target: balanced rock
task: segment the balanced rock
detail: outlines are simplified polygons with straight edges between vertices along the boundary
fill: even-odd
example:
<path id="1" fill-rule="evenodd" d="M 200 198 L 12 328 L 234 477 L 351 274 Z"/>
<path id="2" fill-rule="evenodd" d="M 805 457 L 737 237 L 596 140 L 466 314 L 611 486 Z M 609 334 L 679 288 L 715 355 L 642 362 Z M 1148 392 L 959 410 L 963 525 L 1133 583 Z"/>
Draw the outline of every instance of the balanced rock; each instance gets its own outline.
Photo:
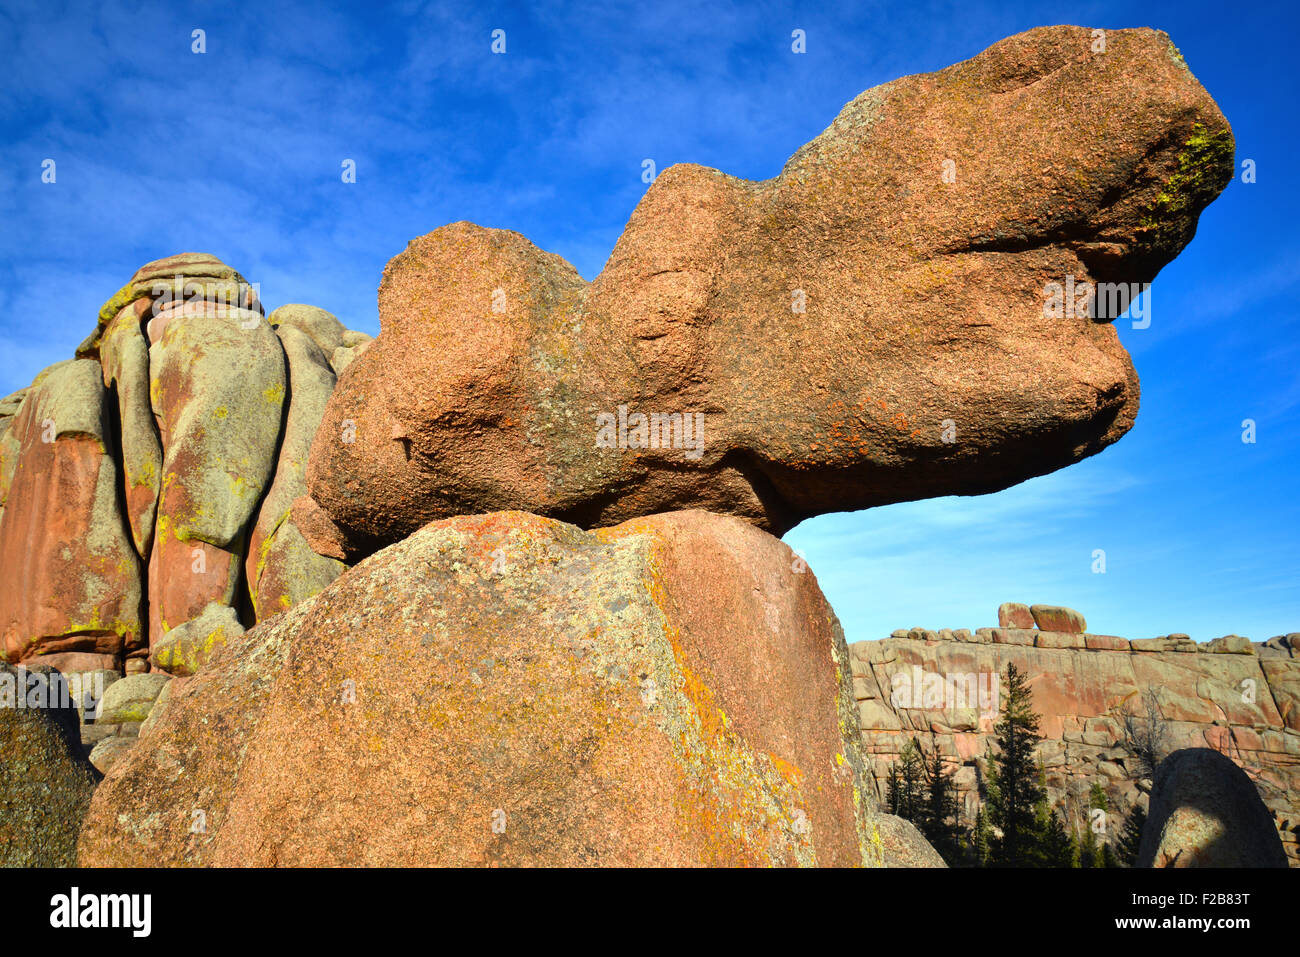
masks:
<path id="1" fill-rule="evenodd" d="M 1230 759 L 1214 749 L 1196 748 L 1177 751 L 1164 760 L 1157 769 L 1138 858 L 1139 867 L 1287 867 L 1287 859 L 1271 817 L 1250 777 Z"/>
<path id="2" fill-rule="evenodd" d="M 784 543 L 732 517 L 679 511 L 593 532 L 524 513 L 500 513 L 441 520 L 367 559 L 309 600 L 235 638 L 168 699 L 166 711 L 98 789 L 82 836 L 79 860 L 83 865 L 852 865 L 881 863 L 880 846 L 890 846 L 868 804 L 842 633 L 814 578 Z M 206 833 L 191 834 L 191 808 L 205 811 Z M 909 862 L 922 863 L 923 848 L 910 841 Z"/>
<path id="3" fill-rule="evenodd" d="M 991 492 L 1067 465 L 1112 444 L 1132 426 L 1138 405 L 1138 377 L 1109 320 L 1192 238 L 1199 213 L 1232 178 L 1234 144 L 1226 121 L 1164 34 L 1148 29 L 1107 31 L 1105 52 L 1094 52 L 1091 30 L 1063 26 L 1029 30 L 938 73 L 907 77 L 862 93 L 772 180 L 753 183 L 696 165 L 674 165 L 653 180 L 601 273 L 590 285 L 568 263 L 512 232 L 457 222 L 414 240 L 387 265 L 379 292 L 381 334 L 335 390 L 312 449 L 307 481 L 320 527 L 307 537 L 325 553 L 366 554 L 448 515 L 517 508 L 592 528 L 686 506 L 733 514 L 779 535 L 808 516 L 932 496 Z"/>
<path id="4" fill-rule="evenodd" d="M 1008 602 L 1000 605 L 998 611 L 998 624 L 1000 628 L 1025 629 L 1032 629 L 1037 627 L 1029 606 L 1021 603 Z"/>
<path id="5" fill-rule="evenodd" d="M 1085 617 L 1076 610 L 1062 606 L 1040 605 L 1032 605 L 1030 611 L 1034 624 L 1043 631 L 1073 634 L 1083 634 L 1087 630 Z"/>

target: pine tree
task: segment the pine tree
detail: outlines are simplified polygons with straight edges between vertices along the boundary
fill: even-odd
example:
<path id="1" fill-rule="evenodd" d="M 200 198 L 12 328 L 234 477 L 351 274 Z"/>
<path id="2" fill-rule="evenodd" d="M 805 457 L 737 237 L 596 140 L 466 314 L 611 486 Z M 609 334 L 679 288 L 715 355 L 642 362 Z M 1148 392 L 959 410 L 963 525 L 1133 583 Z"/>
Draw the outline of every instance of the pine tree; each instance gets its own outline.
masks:
<path id="1" fill-rule="evenodd" d="M 1088 812 L 1083 840 L 1080 844 L 1080 867 L 1113 867 L 1114 856 L 1109 844 L 1104 838 L 1100 841 L 1096 840 L 1094 828 L 1094 813 L 1100 810 L 1104 814 L 1109 810 L 1109 802 L 1104 788 L 1100 782 L 1094 781 L 1090 789 Z M 1108 827 L 1103 827 L 1101 834 L 1108 835 Z M 1102 820 L 1108 825 L 1108 818 L 1103 816 Z"/>
<path id="2" fill-rule="evenodd" d="M 887 781 L 886 802 L 891 815 L 899 816 L 901 804 L 901 777 L 898 769 L 897 762 L 891 762 Z"/>
<path id="3" fill-rule="evenodd" d="M 1085 823 L 1082 837 L 1077 841 L 1078 845 L 1079 867 L 1084 868 L 1091 868 L 1099 866 L 1100 852 L 1090 821 Z"/>
<path id="4" fill-rule="evenodd" d="M 1032 866 L 1041 856 L 1038 852 L 1042 832 L 1037 812 L 1045 794 L 1035 762 L 1035 753 L 1038 741 L 1039 716 L 1031 708 L 1032 693 L 1022 672 L 1009 662 L 1006 674 L 1006 690 L 1002 715 L 994 730 L 999 753 L 990 768 L 989 809 L 990 821 L 1002 834 L 993 844 L 992 863 L 1001 866 Z"/>
<path id="5" fill-rule="evenodd" d="M 1037 773 L 1037 784 L 1040 795 L 1034 806 L 1034 830 L 1025 842 L 1027 850 L 1027 863 L 1034 866 L 1056 868 L 1080 867 L 1078 842 L 1067 828 L 1063 816 L 1052 806 L 1047 790 L 1046 770 L 1040 762 Z"/>
<path id="6" fill-rule="evenodd" d="M 888 784 L 887 801 L 891 813 L 917 823 L 920 819 L 926 803 L 925 784 L 925 763 L 916 739 L 907 742 L 900 752 L 899 761 L 892 763 Z"/>
<path id="7" fill-rule="evenodd" d="M 971 834 L 970 855 L 972 865 L 976 867 L 984 867 L 988 865 L 990 857 L 992 837 L 987 815 L 982 805 L 977 812 Z"/>
<path id="8" fill-rule="evenodd" d="M 917 823 L 924 836 L 946 862 L 953 865 L 959 856 L 958 800 L 952 777 L 953 771 L 948 769 L 936 745 L 929 761 L 924 764 L 926 789 L 925 800 Z"/>
<path id="9" fill-rule="evenodd" d="M 1123 866 L 1132 867 L 1136 866 L 1142 837 L 1142 833 L 1145 826 L 1147 814 L 1141 805 L 1134 805 L 1127 816 L 1118 842 L 1117 855 Z"/>
<path id="10" fill-rule="evenodd" d="M 1100 859 L 1097 866 L 1105 868 L 1115 868 L 1121 866 L 1120 862 L 1110 842 L 1103 842 L 1101 845 L 1101 852 Z"/>
<path id="11" fill-rule="evenodd" d="M 1041 824 L 1042 830 L 1038 856 L 1041 866 L 1060 868 L 1080 867 L 1079 851 L 1075 841 L 1068 831 L 1060 814 L 1049 808 L 1046 821 Z"/>

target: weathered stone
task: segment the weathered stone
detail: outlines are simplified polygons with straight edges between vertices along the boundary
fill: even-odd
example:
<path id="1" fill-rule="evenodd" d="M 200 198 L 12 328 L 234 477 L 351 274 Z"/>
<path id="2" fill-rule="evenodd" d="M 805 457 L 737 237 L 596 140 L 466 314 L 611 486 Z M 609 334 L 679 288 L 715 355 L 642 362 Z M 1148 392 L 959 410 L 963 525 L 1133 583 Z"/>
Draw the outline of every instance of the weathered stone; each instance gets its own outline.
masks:
<path id="1" fill-rule="evenodd" d="M 150 349 L 153 408 L 160 424 L 164 454 L 162 492 L 153 551 L 149 564 L 150 643 L 155 643 L 169 629 L 195 617 L 212 601 L 233 606 L 247 532 L 257 505 L 272 479 L 286 387 L 285 362 L 279 339 L 259 314 L 240 310 L 215 310 L 174 320 Z"/>
<path id="2" fill-rule="evenodd" d="M 1300 733 L 1300 659 L 1261 661 L 1260 667 L 1265 677 L 1271 700 L 1276 704 L 1282 725 L 1292 731 Z"/>
<path id="3" fill-rule="evenodd" d="M 1061 606 L 1039 605 L 1033 605 L 1030 610 L 1034 621 L 1038 628 L 1044 631 L 1067 633 L 1082 634 L 1087 631 L 1085 619 L 1080 613 L 1073 609 Z"/>
<path id="4" fill-rule="evenodd" d="M 284 339 L 284 332 L 289 328 L 296 329 L 311 339 L 326 364 L 336 349 L 345 348 L 344 337 L 348 331 L 334 314 L 315 306 L 303 304 L 287 304 L 277 308 L 267 317 L 267 321 Z"/>
<path id="5" fill-rule="evenodd" d="M 1056 309 L 1049 283 L 1146 283 L 1191 239 L 1200 210 L 1232 179 L 1234 144 L 1226 121 L 1162 33 L 1145 29 L 1108 31 L 1106 53 L 1094 53 L 1089 29 L 1063 26 L 1033 29 L 940 72 L 901 79 L 861 94 L 772 180 L 752 183 L 695 165 L 670 166 L 650 185 L 600 275 L 588 285 L 569 264 L 513 233 L 456 222 L 415 240 L 388 264 L 379 293 L 381 335 L 346 371 L 313 444 L 308 491 L 339 529 L 348 554 L 365 554 L 446 515 L 517 508 L 594 528 L 687 505 L 729 513 L 780 534 L 808 516 L 932 496 L 993 491 L 1095 454 L 1129 430 L 1139 401 L 1137 377 L 1113 327 L 1114 304 Z M 943 156 L 958 170 L 955 182 L 944 182 Z M 1078 136 L 1077 116 L 1092 118 L 1087 137 Z M 356 441 L 339 440 L 352 422 Z"/>
<path id="6" fill-rule="evenodd" d="M 873 824 L 872 845 L 878 866 L 886 866 L 916 868 L 942 868 L 947 866 L 942 858 L 910 820 L 893 815 L 881 814 Z"/>
<path id="7" fill-rule="evenodd" d="M 1158 637 L 1154 638 L 1139 638 L 1131 639 L 1129 643 L 1132 652 L 1157 653 L 1178 651 L 1184 643 L 1177 640 L 1172 640 L 1166 637 Z"/>
<path id="8" fill-rule="evenodd" d="M 199 864 L 876 864 L 845 644 L 812 573 L 795 574 L 788 546 L 733 518 L 686 511 L 654 517 L 593 533 L 519 512 L 436 522 L 347 572 L 323 592 L 237 638 L 168 700 L 166 712 L 98 790 L 79 848 L 82 864 Z M 194 836 L 177 808 L 204 807 L 208 832 Z"/>
<path id="9" fill-rule="evenodd" d="M 8 432 L 21 444 L 0 533 L 0 650 L 11 663 L 45 653 L 82 652 L 119 658 L 142 652 L 144 641 L 140 618 L 142 590 L 139 562 L 118 506 L 118 478 L 100 368 L 95 362 L 78 360 L 58 364 L 39 375 Z"/>
<path id="10" fill-rule="evenodd" d="M 1037 627 L 1028 605 L 1020 603 L 1008 602 L 1000 605 L 998 611 L 998 625 L 1002 628 L 1031 629 Z"/>
<path id="11" fill-rule="evenodd" d="M 1268 811 L 1249 777 L 1230 758 L 1210 749 L 1183 749 L 1168 756 L 1157 769 L 1148 817 L 1139 852 L 1138 867 L 1287 867 L 1287 859 Z"/>
<path id="12" fill-rule="evenodd" d="M 138 737 L 143 737 L 149 734 L 153 728 L 161 719 L 165 715 L 172 696 L 181 688 L 183 688 L 186 681 L 185 677 L 176 677 L 164 684 L 149 711 L 148 716 L 139 724 Z"/>
<path id="13" fill-rule="evenodd" d="M 91 750 L 89 754 L 89 762 L 102 774 L 107 775 L 116 764 L 137 745 L 137 737 L 117 734 L 113 734 L 98 741 Z"/>
<path id="14" fill-rule="evenodd" d="M 26 669 L 0 664 L 0 867 L 75 867 L 78 832 L 99 776 L 82 755 L 76 712 L 64 696 L 62 679 L 51 669 Z M 18 707 L 20 694 L 24 705 Z"/>
<path id="15" fill-rule="evenodd" d="M 138 555 L 147 559 L 151 550 L 163 466 L 162 447 L 150 397 L 149 345 L 141 329 L 141 318 L 134 306 L 126 306 L 106 327 L 100 347 L 100 356 L 104 385 L 116 391 L 120 424 L 121 462 L 125 480 L 124 494 L 127 518 Z"/>
<path id="16" fill-rule="evenodd" d="M 179 625 L 168 632 L 155 644 L 151 652 L 151 662 L 156 668 L 171 675 L 182 676 L 193 675 L 222 647 L 245 630 L 233 608 L 213 601 L 199 616 Z"/>
<path id="17" fill-rule="evenodd" d="M 1229 635 L 1210 641 L 1204 650 L 1210 653 L 1231 654 L 1255 654 L 1255 648 L 1248 638 L 1236 635 Z"/>
<path id="18" fill-rule="evenodd" d="M 1003 628 L 992 629 L 991 639 L 994 643 L 1033 646 L 1037 636 L 1037 632 L 1017 629 Z"/>
<path id="19" fill-rule="evenodd" d="M 1036 646 L 1046 648 L 1058 648 L 1081 649 L 1087 647 L 1085 634 L 1077 633 L 1056 632 L 1048 631 L 1039 631 L 1035 638 L 1034 642 Z"/>
<path id="20" fill-rule="evenodd" d="M 1086 634 L 1084 640 L 1085 647 L 1090 650 L 1121 651 L 1130 651 L 1130 642 L 1122 637 L 1106 635 Z"/>
<path id="21" fill-rule="evenodd" d="M 64 652 L 40 655 L 40 664 L 52 667 L 66 674 L 86 672 L 117 671 L 117 657 L 113 655 L 81 652 Z"/>
<path id="22" fill-rule="evenodd" d="M 283 323 L 276 330 L 283 346 L 289 370 L 289 405 L 273 479 L 250 534 L 245 572 L 257 621 L 276 614 L 319 592 L 343 571 L 343 563 L 315 552 L 300 533 L 291 516 L 292 503 L 306 492 L 306 469 L 311 443 L 335 383 L 335 376 L 318 342 L 294 323 L 302 323 L 328 344 L 342 339 L 343 326 L 333 316 L 321 310 L 308 311 L 311 307 L 282 307 L 271 314 L 270 322 L 281 316 Z M 284 319 L 284 309 L 297 309 Z"/>
<path id="23" fill-rule="evenodd" d="M 121 724 L 127 722 L 140 722 L 147 718 L 154 702 L 170 678 L 167 674 L 148 673 L 127 676 L 111 684 L 107 689 L 101 702 L 97 724 Z"/>
<path id="24" fill-rule="evenodd" d="M 118 671 L 110 669 L 100 669 L 85 671 L 72 671 L 60 668 L 72 699 L 72 703 L 77 712 L 79 720 L 83 722 L 96 720 L 102 700 L 108 688 L 123 676 Z M 53 662 L 46 660 L 60 656 L 42 656 L 33 660 L 33 664 L 54 667 Z"/>

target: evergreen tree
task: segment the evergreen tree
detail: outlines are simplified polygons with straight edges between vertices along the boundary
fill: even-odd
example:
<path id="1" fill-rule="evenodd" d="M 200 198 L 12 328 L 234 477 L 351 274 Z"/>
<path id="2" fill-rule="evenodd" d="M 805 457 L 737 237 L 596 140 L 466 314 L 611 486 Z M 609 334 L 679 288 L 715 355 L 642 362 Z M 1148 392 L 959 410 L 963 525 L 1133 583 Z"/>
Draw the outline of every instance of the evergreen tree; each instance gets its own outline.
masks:
<path id="1" fill-rule="evenodd" d="M 1122 865 L 1129 867 L 1136 866 L 1142 837 L 1142 833 L 1145 826 L 1147 814 L 1141 805 L 1134 805 L 1127 816 L 1118 842 L 1117 855 Z"/>
<path id="2" fill-rule="evenodd" d="M 1037 813 L 1045 794 L 1035 762 L 1035 753 L 1038 741 L 1039 716 L 1031 709 L 1032 694 L 1024 674 L 1009 662 L 1006 674 L 1006 687 L 1002 716 L 994 728 L 998 754 L 991 768 L 988 806 L 990 821 L 1002 834 L 993 842 L 992 863 L 1001 866 L 1030 866 L 1038 862 L 1042 824 Z"/>
<path id="3" fill-rule="evenodd" d="M 901 798 L 901 777 L 898 769 L 897 762 L 891 762 L 887 781 L 886 802 L 891 815 L 900 816 Z"/>
<path id="4" fill-rule="evenodd" d="M 1097 866 L 1105 868 L 1115 868 L 1121 866 L 1120 862 L 1110 842 L 1103 842 L 1101 845 L 1101 853 Z"/>
<path id="5" fill-rule="evenodd" d="M 1100 849 L 1089 821 L 1084 828 L 1082 837 L 1077 840 L 1078 847 L 1079 867 L 1084 868 L 1092 868 L 1100 866 Z"/>
<path id="6" fill-rule="evenodd" d="M 1079 867 L 1079 849 L 1077 841 L 1067 828 L 1063 816 L 1051 805 L 1047 790 L 1046 769 L 1039 763 L 1037 774 L 1037 784 L 1040 795 L 1034 806 L 1034 826 L 1032 834 L 1026 836 L 1027 862 L 1034 866 L 1056 868 Z"/>
<path id="7" fill-rule="evenodd" d="M 990 857 L 992 836 L 987 815 L 982 805 L 977 812 L 971 834 L 970 855 L 972 866 L 979 867 L 984 867 L 988 865 Z"/>
<path id="8" fill-rule="evenodd" d="M 921 818 L 926 804 L 925 783 L 926 769 L 924 759 L 916 740 L 912 739 L 906 743 L 900 753 L 899 761 L 892 763 L 888 784 L 887 801 L 891 813 L 917 823 Z"/>
<path id="9" fill-rule="evenodd" d="M 1109 802 L 1104 788 L 1100 782 L 1094 781 L 1090 789 L 1088 813 L 1083 840 L 1080 843 L 1080 867 L 1105 867 L 1114 866 L 1114 854 L 1106 838 L 1109 834 L 1109 817 L 1102 818 L 1106 825 L 1101 832 L 1104 837 L 1098 842 L 1094 828 L 1094 817 L 1097 810 L 1106 813 L 1109 809 Z"/>
<path id="10" fill-rule="evenodd" d="M 926 789 L 925 800 L 917 823 L 924 836 L 946 862 L 951 865 L 956 862 L 960 851 L 957 794 L 952 778 L 953 771 L 948 768 L 936 746 L 929 761 L 924 764 Z"/>
<path id="11" fill-rule="evenodd" d="M 1061 815 L 1049 808 L 1046 821 L 1041 823 L 1040 841 L 1038 849 L 1038 862 L 1041 866 L 1060 868 L 1080 867 L 1079 851 L 1075 841 L 1068 831 Z"/>

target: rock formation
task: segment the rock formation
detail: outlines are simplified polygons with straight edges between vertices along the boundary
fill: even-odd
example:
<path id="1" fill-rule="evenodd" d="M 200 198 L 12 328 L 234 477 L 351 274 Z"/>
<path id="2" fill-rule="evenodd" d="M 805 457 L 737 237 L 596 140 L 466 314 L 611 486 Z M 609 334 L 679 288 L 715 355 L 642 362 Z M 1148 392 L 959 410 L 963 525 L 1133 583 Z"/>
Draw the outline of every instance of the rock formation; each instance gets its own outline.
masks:
<path id="1" fill-rule="evenodd" d="M 1108 794 L 1114 828 L 1125 809 L 1147 804 L 1150 786 L 1133 755 L 1124 746 L 1126 713 L 1145 721 L 1142 695 L 1154 690 L 1167 736 L 1164 749 L 1209 748 L 1228 756 L 1255 784 L 1291 861 L 1300 866 L 1300 633 L 1256 643 L 1235 635 L 1198 645 L 1183 634 L 1131 640 L 1110 635 L 1001 627 L 957 630 L 899 629 L 889 639 L 852 643 L 850 654 L 861 736 L 872 765 L 874 791 L 882 795 L 890 764 L 913 736 L 927 753 L 936 748 L 952 763 L 968 820 L 977 808 L 982 759 L 992 741 L 998 705 L 998 677 L 1010 662 L 1029 675 L 1034 708 L 1042 715 L 1038 753 L 1045 767 L 1050 798 L 1082 828 L 1091 784 L 1100 782 Z M 1054 620 L 1083 623 L 1083 617 L 1070 609 L 1054 609 Z M 1006 620 L 1025 605 L 1002 605 L 998 619 Z"/>
<path id="2" fill-rule="evenodd" d="M 936 495 L 990 492 L 1092 455 L 1124 434 L 1137 414 L 1138 379 L 1109 319 L 1191 239 L 1200 213 L 1232 176 L 1232 137 L 1225 120 L 1162 33 L 1112 30 L 1100 52 L 1084 28 L 1050 27 L 1006 39 L 968 62 L 866 91 L 768 182 L 749 182 L 696 166 L 673 166 L 654 181 L 594 283 L 515 233 L 456 222 L 417 239 L 387 265 L 378 295 L 383 333 L 373 344 L 314 306 L 284 306 L 265 317 L 255 288 L 215 257 L 187 253 L 145 265 L 105 306 L 78 353 L 0 403 L 0 581 L 0 650 L 7 661 L 48 663 L 76 685 L 82 749 L 104 774 L 80 832 L 79 862 L 100 865 L 251 864 L 940 864 L 915 827 L 875 809 L 881 763 L 913 731 L 965 763 L 979 755 L 987 728 L 972 710 L 894 700 L 894 671 L 996 672 L 1013 659 L 1035 675 L 1052 774 L 1109 780 L 1126 801 L 1138 795 L 1114 740 L 1114 709 L 1151 684 L 1188 742 L 1238 748 L 1275 815 L 1291 813 L 1300 704 L 1290 646 L 1223 640 L 1208 654 L 1087 633 L 1083 617 L 1063 607 L 1004 605 L 998 627 L 939 641 L 924 633 L 849 648 L 810 571 L 773 537 L 810 515 Z M 82 808 L 81 754 L 43 751 L 37 773 L 68 778 L 57 852 Z"/>
<path id="3" fill-rule="evenodd" d="M 687 506 L 734 514 L 779 535 L 807 516 L 931 496 L 990 492 L 1092 455 L 1125 434 L 1137 413 L 1139 381 L 1110 321 L 1127 302 L 1112 285 L 1089 304 L 1091 283 L 1124 284 L 1125 293 L 1149 281 L 1192 237 L 1199 213 L 1232 178 L 1234 144 L 1226 121 L 1164 34 L 1148 29 L 1108 31 L 1104 53 L 1083 27 L 1048 27 L 1014 36 L 949 69 L 894 81 L 861 94 L 772 180 L 753 183 L 691 164 L 669 167 L 648 188 L 601 274 L 588 285 L 569 264 L 511 232 L 456 222 L 415 240 L 387 265 L 379 292 L 381 335 L 333 396 L 312 447 L 303 525 L 322 554 L 364 555 L 442 516 L 516 508 L 592 527 Z"/>
<path id="4" fill-rule="evenodd" d="M 786 545 L 733 517 L 677 511 L 594 532 L 520 512 L 441 520 L 367 559 L 317 596 L 227 642 L 195 677 L 173 679 L 165 708 L 97 791 L 82 837 L 81 862 L 94 865 L 469 865 L 935 864 L 932 849 L 902 822 L 879 820 L 862 798 L 867 782 L 850 693 L 847 650 L 838 622 L 815 582 Z"/>
<path id="5" fill-rule="evenodd" d="M 1287 867 L 1288 861 L 1271 818 L 1249 776 L 1229 758 L 1211 749 L 1191 748 L 1174 752 L 1158 766 L 1150 799 L 1150 809 L 1139 853 L 1139 867 Z"/>
<path id="6" fill-rule="evenodd" d="M 99 777 L 81 752 L 76 711 L 72 708 L 68 688 L 59 672 L 49 667 L 13 668 L 0 662 L 0 867 L 63 867 L 75 865 L 78 833 Z"/>
<path id="7" fill-rule="evenodd" d="M 340 370 L 369 344 L 369 336 L 346 330 L 333 315 L 311 306 L 286 305 L 264 318 L 255 287 L 213 256 L 186 253 L 145 265 L 101 308 L 96 328 L 71 359 L 43 370 L 29 387 L 0 402 L 0 619 L 0 658 L 12 662 L 41 661 L 70 675 L 138 673 L 153 668 L 185 675 L 197 669 L 216 642 L 317 592 L 341 572 L 341 562 L 318 555 L 308 546 L 289 515 L 293 501 L 305 492 L 306 454 Z M 98 748 L 97 760 L 134 742 L 131 734 L 106 736 L 90 722 L 84 744 Z"/>

